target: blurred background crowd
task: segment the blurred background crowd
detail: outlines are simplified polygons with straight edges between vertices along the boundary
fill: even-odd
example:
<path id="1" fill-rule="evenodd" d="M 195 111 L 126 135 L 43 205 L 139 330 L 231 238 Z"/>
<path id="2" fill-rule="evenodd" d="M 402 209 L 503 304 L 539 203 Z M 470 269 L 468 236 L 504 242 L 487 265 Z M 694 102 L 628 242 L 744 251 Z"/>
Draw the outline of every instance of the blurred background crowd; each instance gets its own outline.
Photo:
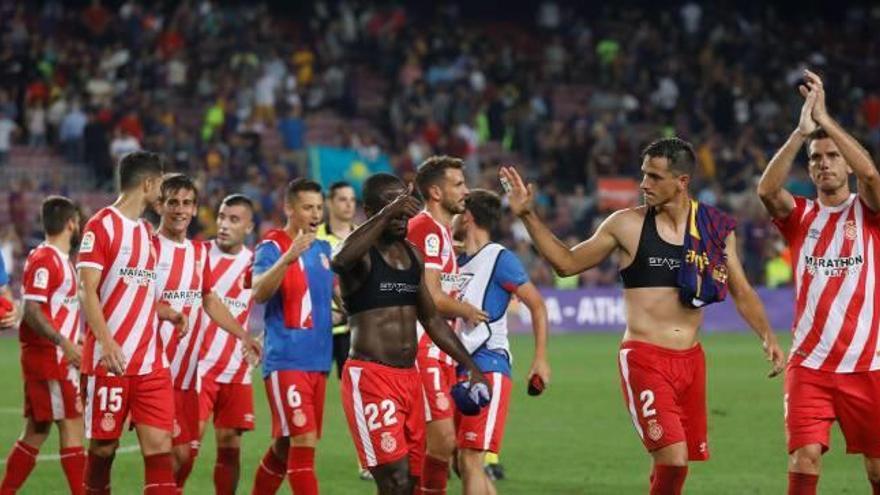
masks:
<path id="1" fill-rule="evenodd" d="M 795 89 L 805 66 L 825 77 L 831 112 L 875 154 L 880 148 L 880 37 L 880 7 L 868 4 L 845 7 L 820 4 L 793 9 L 760 3 L 667 3 L 666 7 L 544 1 L 502 11 L 474 2 L 313 1 L 297 5 L 202 1 L 162 2 L 29 2 L 0 0 L 0 181 L 0 248 L 9 266 L 18 268 L 27 249 L 39 241 L 36 205 L 50 192 L 70 195 L 92 210 L 112 200 L 113 164 L 120 155 L 141 148 L 164 152 L 170 168 L 194 175 L 201 188 L 201 210 L 192 235 L 211 237 L 216 204 L 229 192 L 242 192 L 257 200 L 261 230 L 283 223 L 282 184 L 308 171 L 311 146 L 348 147 L 367 159 L 385 155 L 395 171 L 407 179 L 423 159 L 438 152 L 465 158 L 470 185 L 498 190 L 497 165 L 514 164 L 539 186 L 541 211 L 556 233 L 571 243 L 587 237 L 614 206 L 637 200 L 641 147 L 659 136 L 678 135 L 694 143 L 700 167 L 691 189 L 696 198 L 736 213 L 744 265 L 753 283 L 777 286 L 791 282 L 789 257 L 754 193 L 756 181 L 771 156 L 795 126 L 801 99 Z M 531 249 L 521 225 L 509 216 L 504 220 L 500 239 L 518 252 L 537 284 L 565 288 L 616 284 L 615 260 L 575 278 L 557 279 Z M 804 196 L 814 193 L 802 159 L 791 178 L 789 189 Z"/>

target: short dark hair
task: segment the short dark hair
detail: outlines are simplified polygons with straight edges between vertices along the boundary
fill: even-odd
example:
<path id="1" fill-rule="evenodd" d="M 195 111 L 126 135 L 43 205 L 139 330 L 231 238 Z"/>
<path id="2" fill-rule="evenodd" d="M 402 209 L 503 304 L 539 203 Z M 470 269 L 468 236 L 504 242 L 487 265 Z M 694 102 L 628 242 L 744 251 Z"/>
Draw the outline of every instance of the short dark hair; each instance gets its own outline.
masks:
<path id="1" fill-rule="evenodd" d="M 501 199 L 496 193 L 485 189 L 472 189 L 465 200 L 465 205 L 466 211 L 470 212 L 477 226 L 491 232 L 495 230 L 500 222 L 502 206 Z"/>
<path id="2" fill-rule="evenodd" d="M 221 206 L 243 206 L 247 208 L 253 212 L 255 208 L 253 200 L 247 196 L 243 194 L 239 193 L 235 193 L 227 196 L 221 201 Z"/>
<path id="3" fill-rule="evenodd" d="M 394 175 L 386 173 L 376 173 L 365 180 L 362 193 L 363 195 L 364 209 L 368 215 L 375 214 L 385 206 L 386 201 L 381 197 L 387 189 L 392 186 L 403 186 L 404 182 L 398 177 Z"/>
<path id="4" fill-rule="evenodd" d="M 61 233 L 69 221 L 77 217 L 80 213 L 79 207 L 70 199 L 66 197 L 53 195 L 46 198 L 43 202 L 41 208 L 41 221 L 43 229 L 46 235 L 57 235 Z"/>
<path id="5" fill-rule="evenodd" d="M 322 193 L 321 185 L 317 182 L 306 178 L 298 178 L 289 182 L 287 187 L 286 198 L 287 202 L 290 202 L 294 200 L 298 193 L 303 192 L 313 192 Z"/>
<path id="6" fill-rule="evenodd" d="M 677 175 L 688 175 L 693 176 L 696 170 L 696 156 L 691 144 L 677 137 L 671 138 L 662 138 L 654 141 L 644 148 L 641 154 L 642 161 L 647 157 L 656 158 L 666 158 L 668 161 L 668 169 Z"/>
<path id="7" fill-rule="evenodd" d="M 161 177 L 164 172 L 164 164 L 160 155 L 156 153 L 145 151 L 136 151 L 124 155 L 119 161 L 119 187 L 121 191 L 126 191 L 136 187 L 141 184 L 144 180 L 155 177 Z"/>
<path id="8" fill-rule="evenodd" d="M 461 159 L 445 155 L 428 157 L 418 168 L 416 175 L 415 182 L 419 193 L 423 199 L 427 199 L 430 187 L 438 184 L 441 180 L 445 178 L 445 173 L 447 169 L 454 169 L 463 170 L 464 164 Z"/>
<path id="9" fill-rule="evenodd" d="M 809 134 L 806 139 L 806 143 L 809 154 L 809 147 L 814 141 L 822 139 L 826 139 L 830 138 L 830 137 L 826 130 L 822 128 L 817 128 Z"/>
<path id="10" fill-rule="evenodd" d="M 162 201 L 178 191 L 185 190 L 194 192 L 196 201 L 198 198 L 198 190 L 192 179 L 187 175 L 179 173 L 172 173 L 163 177 L 163 181 L 160 188 L 160 196 Z"/>
<path id="11" fill-rule="evenodd" d="M 329 197 L 333 198 L 338 190 L 346 188 L 353 188 L 352 184 L 346 181 L 338 181 L 331 184 L 328 191 Z"/>

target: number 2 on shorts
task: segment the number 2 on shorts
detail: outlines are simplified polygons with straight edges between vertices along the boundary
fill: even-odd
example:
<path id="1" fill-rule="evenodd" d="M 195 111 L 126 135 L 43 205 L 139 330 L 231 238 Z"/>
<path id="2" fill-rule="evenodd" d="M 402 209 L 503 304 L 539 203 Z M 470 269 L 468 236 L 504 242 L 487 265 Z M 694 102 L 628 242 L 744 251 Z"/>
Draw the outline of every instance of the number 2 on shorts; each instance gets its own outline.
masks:
<path id="1" fill-rule="evenodd" d="M 642 403 L 642 414 L 643 418 L 647 418 L 656 415 L 656 410 L 652 407 L 655 399 L 654 392 L 649 389 L 645 389 L 640 394 L 640 399 Z"/>

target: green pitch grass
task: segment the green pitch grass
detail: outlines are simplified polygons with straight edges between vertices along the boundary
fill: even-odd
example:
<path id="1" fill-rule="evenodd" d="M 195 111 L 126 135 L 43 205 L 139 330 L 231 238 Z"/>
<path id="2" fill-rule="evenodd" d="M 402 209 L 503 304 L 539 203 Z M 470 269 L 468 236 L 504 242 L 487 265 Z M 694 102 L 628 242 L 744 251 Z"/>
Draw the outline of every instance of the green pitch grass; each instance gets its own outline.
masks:
<path id="1" fill-rule="evenodd" d="M 514 394 L 502 456 L 509 477 L 497 485 L 501 494 L 646 494 L 650 461 L 642 448 L 622 402 L 616 363 L 619 335 L 557 335 L 551 339 L 552 385 L 542 397 L 527 397 L 524 377 L 532 348 L 528 337 L 515 337 L 513 345 L 517 358 Z M 691 465 L 686 490 L 688 494 L 781 494 L 786 490 L 786 461 L 782 412 L 782 380 L 766 378 L 767 367 L 753 335 L 707 335 L 703 341 L 708 357 L 711 461 Z M 334 377 L 328 386 L 324 436 L 318 450 L 318 472 L 322 494 L 374 494 L 373 483 L 357 480 L 355 454 L 339 403 L 338 382 Z M 0 376 L 6 376 L 0 400 L 0 456 L 4 457 L 20 431 L 21 388 L 17 341 L 0 338 Z M 844 455 L 842 438 L 835 427 L 831 451 L 825 457 L 820 494 L 869 493 L 860 457 Z M 256 382 L 257 430 L 245 436 L 239 494 L 249 494 L 254 470 L 269 443 L 269 417 L 262 382 Z M 142 481 L 142 461 L 137 451 L 117 454 L 112 477 L 115 494 L 139 494 Z M 57 459 L 39 463 L 21 493 L 45 495 L 68 493 Z M 213 493 L 212 474 L 214 451 L 213 432 L 209 429 L 186 492 L 197 495 Z M 58 453 L 55 434 L 42 449 L 43 454 Z M 133 433 L 122 438 L 124 447 L 137 444 Z M 459 494 L 459 481 L 450 480 L 450 493 Z M 280 493 L 291 493 L 286 485 Z"/>

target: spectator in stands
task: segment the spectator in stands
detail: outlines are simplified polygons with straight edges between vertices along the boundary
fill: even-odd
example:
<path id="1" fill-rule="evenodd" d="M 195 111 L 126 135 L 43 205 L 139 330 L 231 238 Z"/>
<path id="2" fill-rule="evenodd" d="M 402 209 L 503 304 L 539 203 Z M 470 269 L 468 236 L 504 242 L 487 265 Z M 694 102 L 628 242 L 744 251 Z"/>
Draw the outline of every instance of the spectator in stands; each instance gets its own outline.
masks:
<path id="1" fill-rule="evenodd" d="M 89 119 L 82 110 L 78 101 L 74 101 L 70 106 L 70 110 L 61 120 L 58 138 L 62 148 L 65 158 L 72 163 L 79 163 L 83 160 L 84 146 L 84 132 Z"/>
<path id="2" fill-rule="evenodd" d="M 20 132 L 19 126 L 4 111 L 0 110 L 0 166 L 5 165 L 8 159 L 9 152 L 11 148 L 13 140 Z"/>

